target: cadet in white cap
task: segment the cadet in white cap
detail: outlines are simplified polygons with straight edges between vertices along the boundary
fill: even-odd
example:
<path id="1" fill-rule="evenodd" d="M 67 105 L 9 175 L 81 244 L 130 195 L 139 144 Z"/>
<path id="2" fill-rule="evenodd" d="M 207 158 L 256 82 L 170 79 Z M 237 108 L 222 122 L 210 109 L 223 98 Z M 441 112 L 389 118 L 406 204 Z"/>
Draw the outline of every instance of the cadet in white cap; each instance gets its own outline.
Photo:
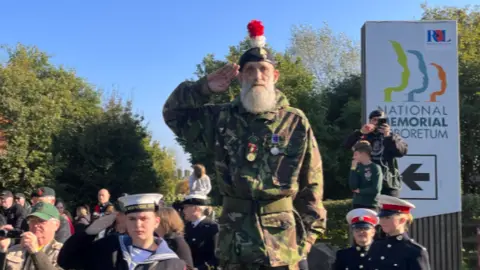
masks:
<path id="1" fill-rule="evenodd" d="M 346 217 L 347 221 L 352 228 L 355 243 L 352 247 L 344 249 L 338 251 L 336 255 L 335 270 L 361 269 L 367 269 L 368 261 L 368 251 L 373 241 L 374 236 L 376 232 L 375 227 L 378 223 L 377 213 L 371 209 L 358 208 L 349 212 Z"/>
<path id="2" fill-rule="evenodd" d="M 123 196 L 118 199 L 126 216 L 126 226 L 128 235 L 110 235 L 94 242 L 97 234 L 113 224 L 116 217 L 115 213 L 101 217 L 95 221 L 82 233 L 75 234 L 67 240 L 58 257 L 58 264 L 65 269 L 143 269 L 155 269 L 184 270 L 187 265 L 171 250 L 163 239 L 154 237 L 154 231 L 159 226 L 160 220 L 156 212 L 163 195 L 152 193 L 150 194 L 140 194 Z"/>
<path id="3" fill-rule="evenodd" d="M 413 204 L 407 201 L 395 197 L 384 195 L 380 195 L 378 199 L 381 209 L 379 213 L 380 225 L 383 231 L 387 234 L 387 238 L 375 241 L 372 245 L 369 253 L 370 259 L 369 269 L 385 270 L 397 269 L 414 270 L 430 270 L 429 258 L 427 250 L 408 236 L 408 226 L 412 223 L 413 219 L 411 213 L 411 209 L 416 208 Z"/>

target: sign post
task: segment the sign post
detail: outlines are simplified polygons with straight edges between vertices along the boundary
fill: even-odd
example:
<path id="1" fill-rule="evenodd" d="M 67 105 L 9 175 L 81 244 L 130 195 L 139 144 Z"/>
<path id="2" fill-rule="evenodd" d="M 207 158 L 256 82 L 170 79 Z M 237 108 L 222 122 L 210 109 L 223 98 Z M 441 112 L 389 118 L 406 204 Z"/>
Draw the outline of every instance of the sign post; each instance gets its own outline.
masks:
<path id="1" fill-rule="evenodd" d="M 385 112 L 392 132 L 398 134 L 408 142 L 408 155 L 398 159 L 402 183 L 401 198 L 409 200 L 417 206 L 412 213 L 417 220 L 416 231 L 411 232 L 425 241 L 418 241 L 429 249 L 436 248 L 434 242 L 447 240 L 434 237 L 427 237 L 431 231 L 439 230 L 433 221 L 430 225 L 423 221 L 451 215 L 459 217 L 461 210 L 461 178 L 459 114 L 458 65 L 457 40 L 457 26 L 455 21 L 384 21 L 380 22 L 366 22 L 362 30 L 363 121 L 367 121 L 366 114 L 379 108 Z M 432 269 L 459 269 L 460 265 L 454 265 L 439 257 L 434 259 L 438 261 L 438 266 L 432 264 Z M 452 235 L 451 230 L 460 230 L 460 218 L 454 218 L 456 224 L 441 225 L 446 234 Z M 457 256 L 461 256 L 461 245 L 448 242 L 445 248 L 458 248 Z M 444 237 L 442 232 L 437 237 Z"/>

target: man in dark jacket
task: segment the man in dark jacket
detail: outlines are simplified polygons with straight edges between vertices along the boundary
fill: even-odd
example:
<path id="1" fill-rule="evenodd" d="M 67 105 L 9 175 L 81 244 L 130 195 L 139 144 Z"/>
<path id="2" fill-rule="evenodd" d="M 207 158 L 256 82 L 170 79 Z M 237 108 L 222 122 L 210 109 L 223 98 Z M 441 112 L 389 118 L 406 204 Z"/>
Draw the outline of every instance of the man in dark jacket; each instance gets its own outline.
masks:
<path id="1" fill-rule="evenodd" d="M 356 143 L 361 140 L 366 140 L 372 145 L 372 161 L 378 164 L 382 168 L 383 174 L 383 185 L 381 194 L 398 197 L 401 187 L 401 176 L 398 167 L 397 159 L 407 154 L 408 145 L 404 139 L 399 135 L 391 132 L 390 127 L 386 122 L 387 119 L 383 111 L 375 110 L 370 113 L 369 118 L 369 123 L 365 125 L 359 130 L 355 130 L 346 140 L 344 145 L 346 148 L 351 150 Z"/>
<path id="2" fill-rule="evenodd" d="M 29 215 L 31 212 L 31 206 L 29 202 L 26 199 L 25 195 L 22 193 L 16 193 L 15 196 L 15 202 L 20 205 L 25 209 L 26 215 Z"/>
<path id="3" fill-rule="evenodd" d="M 2 202 L 1 214 L 6 218 L 7 224 L 6 230 L 20 229 L 22 228 L 22 224 L 26 216 L 25 210 L 19 205 L 14 202 L 14 197 L 11 191 L 5 190 L 0 194 L 1 204 Z"/>
<path id="4" fill-rule="evenodd" d="M 94 220 L 104 215 L 108 207 L 113 205 L 110 201 L 110 194 L 108 190 L 106 189 L 100 189 L 97 195 L 98 201 L 98 202 L 93 208 L 92 216 L 92 220 Z"/>

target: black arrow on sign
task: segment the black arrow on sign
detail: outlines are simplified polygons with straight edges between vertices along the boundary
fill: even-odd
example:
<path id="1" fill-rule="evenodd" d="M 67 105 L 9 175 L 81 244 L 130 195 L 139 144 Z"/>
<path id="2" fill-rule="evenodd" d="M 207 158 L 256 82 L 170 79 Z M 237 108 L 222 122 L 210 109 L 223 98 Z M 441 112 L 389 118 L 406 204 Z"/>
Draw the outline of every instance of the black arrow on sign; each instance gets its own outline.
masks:
<path id="1" fill-rule="evenodd" d="M 416 171 L 424 164 L 411 164 L 403 171 L 402 175 L 402 179 L 405 184 L 412 190 L 422 190 L 422 188 L 415 182 L 426 181 L 430 181 L 430 174 L 428 173 L 416 173 Z"/>

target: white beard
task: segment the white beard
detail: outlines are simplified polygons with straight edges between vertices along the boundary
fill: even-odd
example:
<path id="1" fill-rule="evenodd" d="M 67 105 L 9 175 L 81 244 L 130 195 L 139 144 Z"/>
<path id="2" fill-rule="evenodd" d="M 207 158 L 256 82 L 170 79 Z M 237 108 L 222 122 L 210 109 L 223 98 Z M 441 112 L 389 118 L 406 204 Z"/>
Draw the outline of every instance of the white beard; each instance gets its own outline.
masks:
<path id="1" fill-rule="evenodd" d="M 258 114 L 273 110 L 276 105 L 276 94 L 275 85 L 271 84 L 265 87 L 263 86 L 250 86 L 253 84 L 243 84 L 240 95 L 241 101 L 245 109 L 249 112 L 254 114 Z"/>

